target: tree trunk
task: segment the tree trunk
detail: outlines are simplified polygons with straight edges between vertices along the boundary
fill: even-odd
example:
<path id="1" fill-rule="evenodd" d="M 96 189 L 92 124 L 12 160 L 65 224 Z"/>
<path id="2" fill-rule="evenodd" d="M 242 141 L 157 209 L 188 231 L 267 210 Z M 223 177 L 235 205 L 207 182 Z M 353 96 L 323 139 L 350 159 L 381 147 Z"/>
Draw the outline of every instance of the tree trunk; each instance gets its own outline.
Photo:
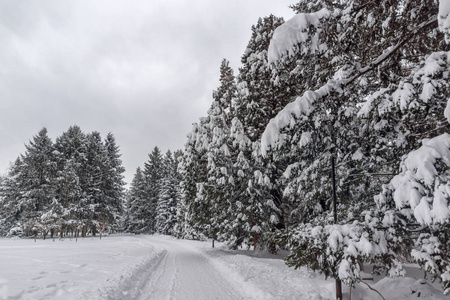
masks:
<path id="1" fill-rule="evenodd" d="M 255 232 L 253 234 L 254 246 L 254 250 L 258 249 L 257 248 L 257 246 L 259 242 L 259 234 Z"/>

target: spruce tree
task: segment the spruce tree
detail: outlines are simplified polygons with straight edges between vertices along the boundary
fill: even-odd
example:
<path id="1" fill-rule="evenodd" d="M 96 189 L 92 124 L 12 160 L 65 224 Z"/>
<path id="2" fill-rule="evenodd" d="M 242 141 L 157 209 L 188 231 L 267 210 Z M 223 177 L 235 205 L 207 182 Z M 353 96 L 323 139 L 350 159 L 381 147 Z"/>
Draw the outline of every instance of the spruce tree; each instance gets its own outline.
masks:
<path id="1" fill-rule="evenodd" d="M 172 155 L 172 153 L 169 149 L 166 153 L 163 160 L 164 171 L 164 175 L 161 181 L 161 190 L 160 190 L 156 212 L 156 226 L 155 231 L 161 234 L 172 235 L 173 228 L 176 222 L 176 210 L 180 197 L 180 190 L 179 186 L 180 182 L 177 165 L 178 165 L 177 158 L 182 153 L 176 152 Z"/>
<path id="2" fill-rule="evenodd" d="M 156 218 L 156 209 L 159 195 L 161 187 L 161 182 L 163 175 L 163 165 L 162 156 L 159 148 L 156 145 L 149 155 L 149 160 L 145 164 L 144 174 L 146 181 L 146 209 L 149 214 L 149 226 L 151 233 L 155 232 Z"/>
<path id="3" fill-rule="evenodd" d="M 279 179 L 287 164 L 286 159 L 281 155 L 262 157 L 259 150 L 261 134 L 271 119 L 288 103 L 292 100 L 297 91 L 292 79 L 294 72 L 286 70 L 289 63 L 285 62 L 285 66 L 275 69 L 271 68 L 267 56 L 270 41 L 276 28 L 284 23 L 283 19 L 272 15 L 268 17 L 260 18 L 256 25 L 252 26 L 252 34 L 246 50 L 241 59 L 242 65 L 239 70 L 238 83 L 240 95 L 236 104 L 236 115 L 242 123 L 246 135 L 253 143 L 247 143 L 247 148 L 241 152 L 241 160 L 243 155 L 248 162 L 251 169 L 246 172 L 252 176 L 244 180 L 250 183 L 246 191 L 248 202 L 245 206 L 251 217 L 251 228 L 254 246 L 259 243 L 263 245 L 267 242 L 263 234 L 285 228 L 285 204 L 282 196 L 283 184 Z M 269 243 L 273 250 L 273 244 Z"/>
<path id="4" fill-rule="evenodd" d="M 42 230 L 46 230 L 44 224 L 41 223 L 41 216 L 49 207 L 55 194 L 54 180 L 56 177 L 56 166 L 54 156 L 54 148 L 53 143 L 47 134 L 47 129 L 43 128 L 25 147 L 26 151 L 22 159 L 23 163 L 23 171 L 20 176 L 21 186 L 21 196 L 18 204 L 22 207 L 22 216 L 26 230 L 36 232 Z"/>
<path id="5" fill-rule="evenodd" d="M 117 230 L 119 225 L 121 216 L 123 212 L 124 188 L 123 173 L 125 169 L 122 165 L 120 150 L 116 143 L 114 135 L 110 132 L 105 139 L 104 143 L 106 151 L 106 161 L 103 167 L 103 179 L 102 188 L 104 192 L 105 201 L 112 211 L 108 219 L 104 220 L 114 228 L 114 230 Z"/>
<path id="6" fill-rule="evenodd" d="M 180 164 L 181 185 L 181 198 L 177 206 L 177 223 L 174 229 L 175 235 L 180 238 L 195 239 L 203 239 L 207 234 L 208 230 L 207 226 L 211 216 L 209 209 L 208 203 L 201 201 L 196 198 L 200 195 L 200 190 L 207 180 L 207 166 L 208 162 L 206 153 L 209 146 L 208 131 L 206 125 L 209 119 L 205 118 L 201 118 L 199 123 L 194 123 L 192 131 L 188 134 L 188 138 Z"/>
<path id="7" fill-rule="evenodd" d="M 7 235 L 11 228 L 20 227 L 22 231 L 24 230 L 22 217 L 23 207 L 20 203 L 21 197 L 21 192 L 23 187 L 21 182 L 22 174 L 25 171 L 21 155 L 20 155 L 10 167 L 7 174 L 2 180 L 0 188 L 0 234 Z"/>
<path id="8" fill-rule="evenodd" d="M 84 217 L 87 204 L 87 193 L 86 189 L 87 175 L 86 169 L 87 163 L 87 147 L 86 136 L 79 126 L 70 126 L 67 131 L 63 132 L 61 136 L 57 137 L 55 144 L 56 151 L 56 158 L 58 166 L 57 193 L 56 198 L 62 204 L 65 211 L 64 216 L 64 220 L 61 224 L 61 228 L 60 232 L 62 232 L 69 226 L 77 235 L 80 230 L 83 237 L 86 235 L 88 227 L 88 219 Z"/>
<path id="9" fill-rule="evenodd" d="M 205 125 L 209 133 L 206 138 L 210 139 L 206 153 L 208 161 L 207 168 L 207 182 L 202 186 L 201 193 L 197 195 L 199 200 L 209 204 L 210 219 L 208 220 L 209 234 L 212 239 L 226 239 L 231 229 L 231 224 L 232 204 L 235 200 L 234 187 L 233 161 L 234 151 L 230 136 L 231 121 L 233 117 L 234 103 L 237 97 L 237 90 L 233 71 L 229 66 L 228 60 L 223 60 L 220 67 L 220 85 L 217 90 L 213 92 L 213 102 L 208 112 L 208 123 Z"/>
<path id="10" fill-rule="evenodd" d="M 144 174 L 139 167 L 138 167 L 132 181 L 127 197 L 127 214 L 124 231 L 126 232 L 135 233 L 150 233 L 152 229 L 151 229 L 150 225 L 152 220 L 150 214 L 148 210 L 148 200 L 146 194 L 147 183 Z"/>

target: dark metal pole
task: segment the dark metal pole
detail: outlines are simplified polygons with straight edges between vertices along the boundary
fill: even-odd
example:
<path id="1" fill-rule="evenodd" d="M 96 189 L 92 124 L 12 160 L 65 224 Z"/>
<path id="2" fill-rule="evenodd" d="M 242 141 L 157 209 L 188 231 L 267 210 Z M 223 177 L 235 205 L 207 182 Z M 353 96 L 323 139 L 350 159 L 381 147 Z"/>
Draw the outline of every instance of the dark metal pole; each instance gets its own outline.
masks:
<path id="1" fill-rule="evenodd" d="M 335 157 L 333 156 L 331 157 L 332 169 L 332 174 L 333 194 L 333 207 L 334 219 L 334 223 L 337 224 L 337 204 L 335 176 Z M 336 278 L 336 299 L 338 300 L 342 300 L 342 286 L 340 278 Z"/>

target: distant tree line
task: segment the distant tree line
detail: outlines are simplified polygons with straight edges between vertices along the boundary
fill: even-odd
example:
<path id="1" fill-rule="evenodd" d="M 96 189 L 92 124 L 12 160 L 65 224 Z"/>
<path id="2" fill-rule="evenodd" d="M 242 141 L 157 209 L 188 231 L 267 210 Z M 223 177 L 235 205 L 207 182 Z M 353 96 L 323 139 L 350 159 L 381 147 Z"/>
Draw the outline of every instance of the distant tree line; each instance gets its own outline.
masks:
<path id="1" fill-rule="evenodd" d="M 7 175 L 2 179 L 0 187 L 0 233 L 4 235 L 20 232 L 27 236 L 40 234 L 44 239 L 49 233 L 51 237 L 58 235 L 62 237 L 68 234 L 85 237 L 88 233 L 95 235 L 106 230 L 115 231 L 120 229 L 123 210 L 124 184 L 122 174 L 124 170 L 120 157 L 120 153 L 113 134 L 109 133 L 104 140 L 97 131 L 85 135 L 78 126 L 72 126 L 53 142 L 48 135 L 45 127 L 27 144 L 25 153 L 19 156 L 12 165 Z"/>

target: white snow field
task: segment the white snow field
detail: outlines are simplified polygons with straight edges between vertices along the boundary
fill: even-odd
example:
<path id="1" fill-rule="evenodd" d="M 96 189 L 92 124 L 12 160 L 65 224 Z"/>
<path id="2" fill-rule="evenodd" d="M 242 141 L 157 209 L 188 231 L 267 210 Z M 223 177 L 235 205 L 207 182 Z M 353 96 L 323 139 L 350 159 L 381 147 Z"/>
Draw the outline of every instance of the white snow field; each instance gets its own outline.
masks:
<path id="1" fill-rule="evenodd" d="M 275 256 L 265 253 L 242 250 L 235 251 L 227 250 L 225 245 L 217 243 L 218 247 L 212 249 L 210 242 L 179 240 L 166 236 L 152 235 L 154 236 L 140 235 L 136 236 L 117 235 L 100 238 L 69 239 L 59 240 L 8 239 L 0 238 L 0 299 L 165 299 L 225 299 L 229 300 L 236 299 L 334 299 L 334 280 L 326 280 L 320 275 L 306 269 L 295 270 L 286 266 L 279 255 Z M 382 293 L 386 299 L 447 299 L 442 292 L 425 281 L 412 278 L 398 278 L 396 279 L 384 279 L 371 285 Z M 352 299 L 382 299 L 378 294 L 361 285 L 352 291 Z M 344 291 L 344 299 L 348 299 L 348 287 Z M 413 266 L 410 273 L 416 274 L 418 269 Z"/>

